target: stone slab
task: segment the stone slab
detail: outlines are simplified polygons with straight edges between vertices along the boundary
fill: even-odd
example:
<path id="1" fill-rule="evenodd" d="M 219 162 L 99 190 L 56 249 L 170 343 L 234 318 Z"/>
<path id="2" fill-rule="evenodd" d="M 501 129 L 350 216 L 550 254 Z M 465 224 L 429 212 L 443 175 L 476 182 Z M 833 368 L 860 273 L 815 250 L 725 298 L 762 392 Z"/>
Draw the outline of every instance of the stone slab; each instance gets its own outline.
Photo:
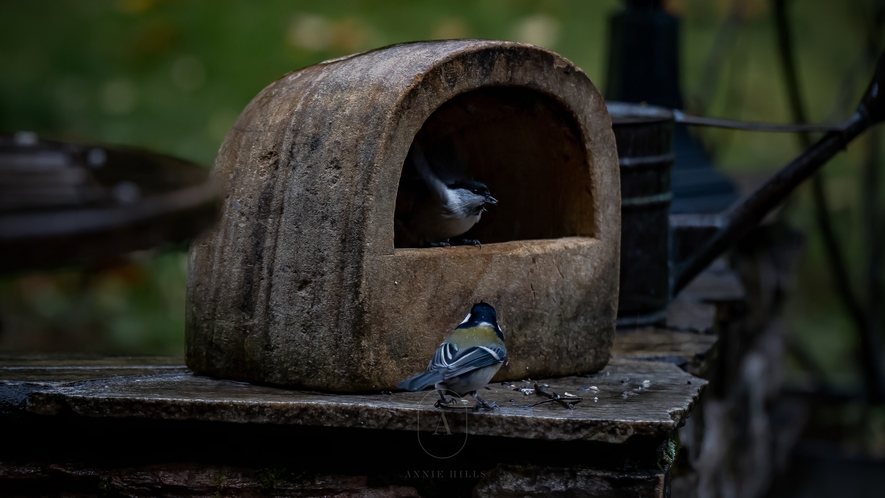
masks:
<path id="1" fill-rule="evenodd" d="M 183 358 L 166 356 L 107 356 L 83 354 L 66 354 L 62 361 L 57 354 L 28 354 L 0 352 L 0 378 L 7 381 L 24 382 L 31 384 L 57 386 L 70 385 L 77 382 L 128 377 L 187 372 Z"/>
<path id="2" fill-rule="evenodd" d="M 577 496 L 602 498 L 606 497 L 629 496 L 635 498 L 660 498 L 669 497 L 666 472 L 662 470 L 655 472 L 616 472 L 577 468 L 556 468 L 525 465 L 510 465 L 502 464 L 486 474 L 474 490 L 474 497 L 511 497 L 515 498 L 546 497 L 568 497 Z"/>
<path id="3" fill-rule="evenodd" d="M 43 362 L 40 366 L 54 384 L 41 383 L 36 375 L 40 370 L 29 371 L 19 362 L 6 358 L 0 364 L 0 408 L 44 415 L 57 415 L 71 412 L 86 417 L 98 417 L 245 423 L 250 424 L 294 424 L 306 426 L 414 431 L 418 415 L 436 414 L 434 392 L 344 395 L 293 390 L 202 377 L 176 368 L 173 360 L 154 366 L 147 360 L 143 368 L 109 369 L 106 364 L 94 369 L 71 369 L 68 361 Z M 614 359 L 603 371 L 589 376 L 578 376 L 490 385 L 481 395 L 501 408 L 493 412 L 475 412 L 465 409 L 465 417 L 449 417 L 452 432 L 525 439 L 572 441 L 576 440 L 623 443 L 634 436 L 662 438 L 684 423 L 707 382 L 666 363 Z M 549 385 L 548 389 L 561 395 L 567 392 L 585 398 L 572 410 L 553 402 L 529 407 L 544 398 L 514 390 L 536 384 Z"/>
<path id="4" fill-rule="evenodd" d="M 706 303 L 721 304 L 741 302 L 746 299 L 746 292 L 740 279 L 736 273 L 729 268 L 727 262 L 721 258 L 713 262 L 706 270 L 702 272 L 680 292 L 679 296 L 690 297 Z"/>
<path id="5" fill-rule="evenodd" d="M 671 301 L 666 311 L 666 328 L 673 330 L 706 334 L 712 333 L 715 322 L 716 314 L 716 305 L 705 303 L 691 296 L 680 294 Z"/>
<path id="6" fill-rule="evenodd" d="M 713 335 L 649 327 L 640 329 L 618 331 L 615 335 L 612 355 L 616 357 L 636 360 L 653 361 L 661 361 L 675 364 L 693 375 L 703 376 L 718 342 L 718 335 Z"/>
<path id="7" fill-rule="evenodd" d="M 420 496 L 416 488 L 399 485 L 370 485 L 369 477 L 336 474 L 318 475 L 274 468 L 244 468 L 188 463 L 172 463 L 136 466 L 114 466 L 98 467 L 66 462 L 52 464 L 5 462 L 0 460 L 0 481 L 7 492 L 11 488 L 14 496 L 39 496 L 41 491 L 48 491 L 45 495 L 76 496 L 116 496 L 139 497 L 177 496 L 258 498 L 272 496 L 286 497 L 353 496 L 372 498 L 394 498 Z M 71 488 L 86 491 L 81 494 L 70 494 Z"/>

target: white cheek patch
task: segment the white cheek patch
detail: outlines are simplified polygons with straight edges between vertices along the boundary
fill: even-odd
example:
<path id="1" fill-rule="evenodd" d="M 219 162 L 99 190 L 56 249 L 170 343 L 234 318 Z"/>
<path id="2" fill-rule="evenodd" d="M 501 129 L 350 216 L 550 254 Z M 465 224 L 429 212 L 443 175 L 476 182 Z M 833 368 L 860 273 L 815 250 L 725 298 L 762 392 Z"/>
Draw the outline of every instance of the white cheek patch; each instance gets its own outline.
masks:
<path id="1" fill-rule="evenodd" d="M 468 322 L 472 316 L 472 313 L 468 313 L 462 322 L 459 323 L 459 325 L 463 325 L 463 324 Z"/>

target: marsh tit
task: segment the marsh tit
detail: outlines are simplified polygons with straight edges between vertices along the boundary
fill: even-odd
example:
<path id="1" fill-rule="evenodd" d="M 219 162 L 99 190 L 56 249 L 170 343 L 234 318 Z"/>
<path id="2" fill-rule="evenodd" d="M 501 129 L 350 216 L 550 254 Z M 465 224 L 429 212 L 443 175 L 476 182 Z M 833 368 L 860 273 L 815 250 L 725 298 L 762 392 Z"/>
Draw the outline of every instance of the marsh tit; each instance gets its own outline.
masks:
<path id="1" fill-rule="evenodd" d="M 441 399 L 437 404 L 453 402 L 445 397 L 444 391 L 449 390 L 461 396 L 469 394 L 477 400 L 476 407 L 495 408 L 477 395 L 476 391 L 486 386 L 507 359 L 503 333 L 497 322 L 496 310 L 488 304 L 481 302 L 474 305 L 468 315 L 442 343 L 437 349 L 428 366 L 426 372 L 408 378 L 399 383 L 397 387 L 410 391 L 420 391 L 431 385 L 435 387 Z"/>
<path id="2" fill-rule="evenodd" d="M 491 195 L 487 186 L 479 181 L 455 178 L 444 178 L 437 174 L 428 162 L 421 148 L 416 142 L 410 148 L 409 157 L 425 189 L 417 195 L 408 212 L 398 214 L 397 227 L 399 245 L 408 247 L 445 246 L 451 243 L 480 245 L 479 240 L 465 239 L 455 239 L 466 232 L 480 220 L 482 214 L 490 206 L 495 205 L 499 202 Z"/>

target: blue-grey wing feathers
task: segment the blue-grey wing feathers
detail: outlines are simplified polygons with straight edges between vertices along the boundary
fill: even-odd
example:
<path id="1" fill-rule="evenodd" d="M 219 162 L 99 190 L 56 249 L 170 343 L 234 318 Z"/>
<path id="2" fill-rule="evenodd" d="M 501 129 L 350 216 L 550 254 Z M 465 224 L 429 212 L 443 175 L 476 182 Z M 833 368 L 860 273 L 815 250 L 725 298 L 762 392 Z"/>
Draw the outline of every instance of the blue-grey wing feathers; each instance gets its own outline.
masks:
<path id="1" fill-rule="evenodd" d="M 443 373 L 443 379 L 446 380 L 462 375 L 470 371 L 497 364 L 502 362 L 506 354 L 504 349 L 495 345 L 490 346 L 476 346 L 457 351 L 450 360 L 444 356 L 444 360 L 448 360 L 445 364 L 437 365 Z"/>
<path id="2" fill-rule="evenodd" d="M 441 372 L 432 371 L 428 371 L 408 378 L 400 382 L 397 387 L 409 391 L 419 391 L 424 389 L 427 387 L 443 380 L 443 376 Z"/>
<path id="3" fill-rule="evenodd" d="M 468 372 L 503 362 L 507 351 L 502 347 L 497 345 L 485 346 L 474 346 L 460 350 L 452 343 L 444 342 L 436 351 L 428 367 L 427 371 L 404 380 L 398 384 L 399 388 L 411 391 L 422 390 L 431 385 L 460 376 Z"/>

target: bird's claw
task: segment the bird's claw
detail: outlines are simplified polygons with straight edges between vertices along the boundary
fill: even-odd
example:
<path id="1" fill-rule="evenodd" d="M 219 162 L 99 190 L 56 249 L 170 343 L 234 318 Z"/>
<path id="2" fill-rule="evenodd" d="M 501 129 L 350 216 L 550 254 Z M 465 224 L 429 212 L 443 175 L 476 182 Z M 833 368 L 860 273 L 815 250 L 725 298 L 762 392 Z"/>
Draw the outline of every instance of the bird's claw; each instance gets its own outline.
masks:
<path id="1" fill-rule="evenodd" d="M 450 247 L 451 245 L 449 242 L 445 241 L 442 241 L 438 242 L 429 242 L 428 245 L 430 247 Z"/>
<path id="2" fill-rule="evenodd" d="M 452 398 L 448 398 L 444 399 L 440 399 L 435 402 L 434 407 L 437 408 L 444 408 L 453 403 L 454 403 L 454 399 Z"/>

